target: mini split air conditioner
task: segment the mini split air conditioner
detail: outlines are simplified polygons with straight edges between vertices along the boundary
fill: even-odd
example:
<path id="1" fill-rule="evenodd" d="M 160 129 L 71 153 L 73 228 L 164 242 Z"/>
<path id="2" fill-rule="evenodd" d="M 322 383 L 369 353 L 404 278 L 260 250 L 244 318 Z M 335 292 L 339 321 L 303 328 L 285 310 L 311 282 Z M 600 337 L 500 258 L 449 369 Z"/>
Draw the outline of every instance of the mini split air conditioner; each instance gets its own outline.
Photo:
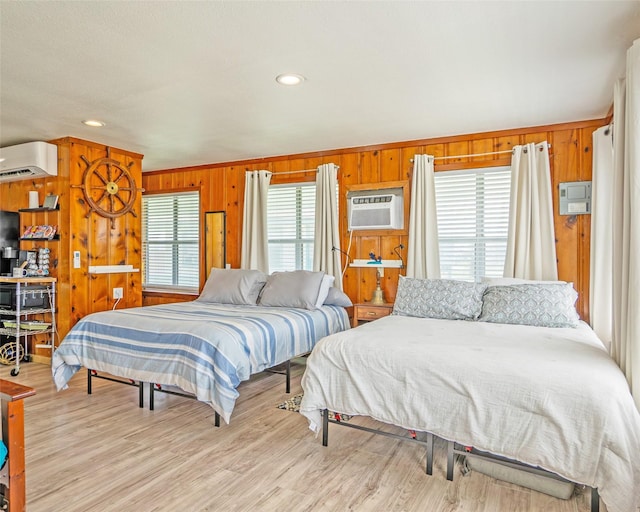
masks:
<path id="1" fill-rule="evenodd" d="M 382 192 L 378 193 L 371 193 L 359 195 L 355 195 L 348 197 L 349 215 L 349 230 L 395 229 L 403 229 L 403 196 L 399 193 L 393 193 Z"/>
<path id="2" fill-rule="evenodd" d="M 33 178 L 34 179 L 50 176 L 57 176 L 57 170 L 58 166 L 57 157 L 57 147 L 56 145 L 38 141 L 0 148 L 0 182 L 10 182 Z"/>

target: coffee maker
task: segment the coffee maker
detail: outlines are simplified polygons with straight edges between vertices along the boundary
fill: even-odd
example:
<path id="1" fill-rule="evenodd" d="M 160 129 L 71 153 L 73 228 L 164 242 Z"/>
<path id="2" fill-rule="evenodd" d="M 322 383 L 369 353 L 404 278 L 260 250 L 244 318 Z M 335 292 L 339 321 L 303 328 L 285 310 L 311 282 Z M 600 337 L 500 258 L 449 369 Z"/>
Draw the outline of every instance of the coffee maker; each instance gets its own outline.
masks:
<path id="1" fill-rule="evenodd" d="M 12 276 L 12 268 L 20 266 L 21 261 L 20 256 L 23 251 L 19 251 L 19 214 L 16 212 L 0 211 L 0 275 L 5 276 Z M 21 255 L 26 258 L 26 255 Z"/>
<path id="2" fill-rule="evenodd" d="M 21 266 L 28 259 L 29 251 L 21 250 L 11 247 L 4 247 L 0 253 L 0 265 L 2 265 L 2 271 L 0 275 L 5 276 L 13 276 L 13 269 Z"/>

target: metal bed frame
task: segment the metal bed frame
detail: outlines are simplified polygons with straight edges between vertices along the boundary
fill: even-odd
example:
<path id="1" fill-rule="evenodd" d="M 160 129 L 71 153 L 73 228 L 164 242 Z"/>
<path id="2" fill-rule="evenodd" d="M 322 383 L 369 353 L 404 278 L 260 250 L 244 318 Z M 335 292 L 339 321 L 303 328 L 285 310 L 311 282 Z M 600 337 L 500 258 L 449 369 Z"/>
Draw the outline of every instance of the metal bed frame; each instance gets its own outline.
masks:
<path id="1" fill-rule="evenodd" d="M 139 408 L 144 408 L 144 383 L 141 381 L 136 381 L 132 379 L 121 379 L 110 376 L 100 375 L 96 370 L 88 369 L 87 372 L 87 394 L 92 394 L 92 378 L 97 378 L 110 381 L 127 385 L 137 387 L 139 391 Z"/>
<path id="2" fill-rule="evenodd" d="M 460 455 L 488 460 L 512 468 L 552 478 L 564 482 L 571 482 L 556 474 L 543 469 L 477 450 L 471 447 L 465 447 L 453 441 L 445 440 L 447 444 L 447 462 L 446 477 L 448 481 L 453 481 L 455 455 Z M 400 435 L 358 425 L 341 422 L 339 413 L 334 413 L 336 419 L 329 419 L 329 410 L 325 409 L 322 412 L 323 425 L 322 440 L 322 446 L 328 446 L 328 429 L 329 423 L 364 431 L 375 434 L 402 440 L 414 442 L 426 446 L 426 474 L 432 475 L 434 435 L 428 432 L 424 432 L 427 436 L 426 441 L 417 440 L 415 431 L 409 430 L 410 436 Z M 597 488 L 590 487 L 590 512 L 599 512 L 599 496 Z"/>
<path id="3" fill-rule="evenodd" d="M 179 396 L 192 399 L 196 399 L 195 395 L 167 389 L 163 389 L 161 384 L 154 383 L 150 383 L 149 392 L 149 408 L 152 412 L 154 409 L 155 393 L 157 392 Z M 291 361 L 289 359 L 284 363 L 280 363 L 274 367 L 263 370 L 266 372 L 280 374 L 286 376 L 285 386 L 287 395 L 290 391 L 290 379 Z M 214 423 L 215 427 L 220 427 L 220 417 L 219 412 L 215 411 Z M 278 370 L 274 368 L 285 365 L 285 370 Z"/>
<path id="4" fill-rule="evenodd" d="M 426 440 L 418 440 L 416 431 L 409 430 L 409 436 L 391 433 L 375 429 L 354 424 L 345 423 L 341 421 L 339 413 L 334 413 L 336 419 L 330 419 L 328 410 L 324 409 L 322 413 L 323 422 L 322 445 L 328 447 L 328 424 L 331 423 L 384 436 L 416 443 L 426 447 L 426 460 L 425 471 L 427 475 L 432 475 L 433 463 L 433 455 L 434 437 L 432 433 L 424 432 L 427 436 Z"/>
<path id="5" fill-rule="evenodd" d="M 92 379 L 97 378 L 136 387 L 138 388 L 139 402 L 139 408 L 144 408 L 144 382 L 131 379 L 117 378 L 99 374 L 97 370 L 87 369 L 87 394 L 92 394 Z M 192 394 L 163 388 L 161 384 L 153 383 L 149 383 L 149 408 L 152 412 L 154 409 L 155 393 L 158 392 L 192 399 L 196 399 L 196 396 Z M 285 375 L 285 385 L 286 393 L 289 394 L 291 386 L 291 360 L 286 361 L 270 368 L 264 370 L 265 372 Z M 214 423 L 216 427 L 220 427 L 220 417 L 219 412 L 215 411 Z M 276 368 L 284 365 L 284 369 L 280 370 Z"/>
<path id="6" fill-rule="evenodd" d="M 149 383 L 149 410 L 153 412 L 154 408 L 155 392 L 158 392 L 182 397 L 196 400 L 197 398 L 195 395 L 187 393 L 172 390 L 168 389 L 163 389 L 161 384 L 153 383 Z M 214 419 L 214 423 L 215 427 L 220 427 L 220 416 L 218 412 L 214 410 L 215 415 Z"/>

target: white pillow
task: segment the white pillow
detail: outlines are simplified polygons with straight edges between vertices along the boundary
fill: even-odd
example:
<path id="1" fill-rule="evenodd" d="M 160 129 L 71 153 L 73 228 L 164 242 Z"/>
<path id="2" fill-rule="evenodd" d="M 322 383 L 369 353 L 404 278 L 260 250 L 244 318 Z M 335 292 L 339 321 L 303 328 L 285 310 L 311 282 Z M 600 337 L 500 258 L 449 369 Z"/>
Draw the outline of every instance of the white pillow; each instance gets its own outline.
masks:
<path id="1" fill-rule="evenodd" d="M 231 269 L 224 269 L 212 268 L 208 279 L 198 299 L 196 299 L 204 302 L 241 305 L 255 305 L 257 301 L 259 294 L 267 279 L 265 274 L 257 270 Z"/>
<path id="2" fill-rule="evenodd" d="M 316 308 L 320 308 L 324 303 L 330 290 L 333 286 L 335 280 L 335 276 L 326 274 L 323 277 L 318 294 L 318 296 L 315 304 Z"/>

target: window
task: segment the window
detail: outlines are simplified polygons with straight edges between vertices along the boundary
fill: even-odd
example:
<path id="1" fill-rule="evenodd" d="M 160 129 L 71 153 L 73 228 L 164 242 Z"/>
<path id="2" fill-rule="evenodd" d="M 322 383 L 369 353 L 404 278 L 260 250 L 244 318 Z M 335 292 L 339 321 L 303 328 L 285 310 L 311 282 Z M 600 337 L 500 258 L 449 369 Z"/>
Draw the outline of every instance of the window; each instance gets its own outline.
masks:
<path id="1" fill-rule="evenodd" d="M 315 196 L 316 190 L 315 183 L 301 184 L 273 185 L 269 187 L 267 211 L 268 225 L 269 271 L 312 270 L 313 262 L 315 215 Z"/>
<path id="2" fill-rule="evenodd" d="M 441 277 L 445 278 L 479 282 L 484 277 L 502 277 L 505 259 L 509 216 L 510 167 L 498 167 L 459 171 L 435 172 L 435 182 L 440 254 Z"/>
<path id="3" fill-rule="evenodd" d="M 143 234 L 143 286 L 147 288 L 163 288 L 180 289 L 184 291 L 198 291 L 199 284 L 199 192 L 194 192 L 150 195 L 143 196 L 142 224 Z"/>

